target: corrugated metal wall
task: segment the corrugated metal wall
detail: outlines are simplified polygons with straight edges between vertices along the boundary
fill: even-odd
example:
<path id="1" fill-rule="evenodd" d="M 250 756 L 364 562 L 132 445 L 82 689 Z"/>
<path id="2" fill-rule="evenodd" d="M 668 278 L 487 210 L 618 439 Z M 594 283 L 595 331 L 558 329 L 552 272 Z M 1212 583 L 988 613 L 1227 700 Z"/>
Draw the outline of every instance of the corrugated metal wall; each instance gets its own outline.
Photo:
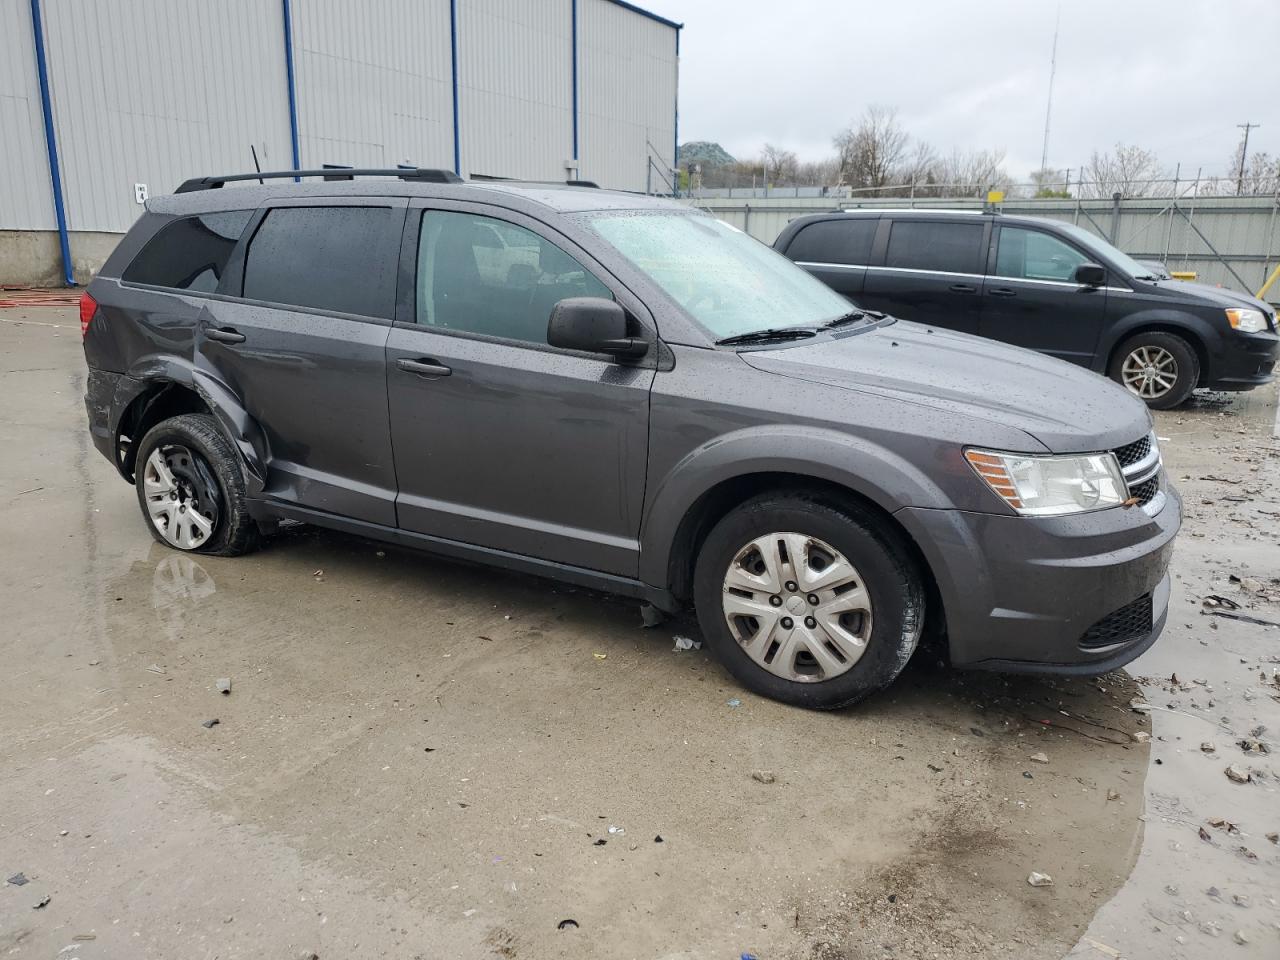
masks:
<path id="1" fill-rule="evenodd" d="M 264 169 L 288 169 L 292 156 L 282 0 L 42 0 L 49 80 L 70 231 L 123 232 L 139 216 L 133 185 L 146 184 L 151 194 L 170 192 L 188 176 L 252 170 L 251 143 Z M 301 164 L 398 165 L 454 167 L 453 61 L 449 0 L 290 0 Z M 456 0 L 458 111 L 462 172 L 533 179 L 563 179 L 573 154 L 573 0 Z M 578 106 L 580 175 L 609 187 L 644 190 L 648 156 L 665 172 L 673 165 L 676 86 L 676 29 L 608 0 L 578 0 Z M 54 219 L 27 0 L 0 1 L 0 230 L 51 230 Z"/>
<path id="2" fill-rule="evenodd" d="M 249 144 L 255 144 L 264 167 L 289 167 L 291 160 L 280 3 L 276 0 L 222 0 L 217 5 L 197 0 L 116 0 L 88 3 L 77 0 L 43 0 L 48 66 L 69 230 L 123 231 L 142 211 L 134 200 L 134 183 L 146 183 L 152 193 L 170 192 L 186 177 L 207 172 L 253 169 Z"/>
<path id="3" fill-rule="evenodd" d="M 648 156 L 668 178 L 674 165 L 676 88 L 677 77 L 676 30 L 662 23 L 637 15 L 606 0 L 579 0 L 580 152 L 582 177 L 622 189 L 645 190 Z M 654 173 L 653 190 L 668 190 Z"/>
<path id="4" fill-rule="evenodd" d="M 302 167 L 319 167 L 326 163 L 362 167 L 391 167 L 402 164 L 453 169 L 452 80 L 449 0 L 366 0 L 359 6 L 313 0 L 294 0 L 291 7 L 301 161 Z"/>
<path id="5" fill-rule="evenodd" d="M 458 0 L 458 59 L 462 173 L 530 179 L 566 179 L 566 160 L 572 159 L 572 0 Z"/>
<path id="6" fill-rule="evenodd" d="M 0 143 L 4 144 L 2 154 L 3 174 L 0 178 L 0 229 L 47 230 L 56 229 L 44 136 L 28 0 L 0 0 Z"/>

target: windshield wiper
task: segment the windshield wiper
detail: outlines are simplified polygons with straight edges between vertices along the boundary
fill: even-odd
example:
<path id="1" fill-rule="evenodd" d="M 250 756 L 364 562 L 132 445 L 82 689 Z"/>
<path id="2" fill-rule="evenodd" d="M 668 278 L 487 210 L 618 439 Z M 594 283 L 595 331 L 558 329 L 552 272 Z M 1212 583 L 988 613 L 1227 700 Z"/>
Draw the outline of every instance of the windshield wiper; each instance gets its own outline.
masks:
<path id="1" fill-rule="evenodd" d="M 768 328 L 744 333 L 723 338 L 715 341 L 716 345 L 737 345 L 776 341 L 783 341 L 809 338 L 817 335 L 813 327 L 794 326 L 781 328 Z"/>
<path id="2" fill-rule="evenodd" d="M 876 320 L 883 319 L 886 315 L 880 312 L 856 309 L 823 324 L 819 329 L 826 330 L 847 325 L 861 320 L 868 319 Z"/>

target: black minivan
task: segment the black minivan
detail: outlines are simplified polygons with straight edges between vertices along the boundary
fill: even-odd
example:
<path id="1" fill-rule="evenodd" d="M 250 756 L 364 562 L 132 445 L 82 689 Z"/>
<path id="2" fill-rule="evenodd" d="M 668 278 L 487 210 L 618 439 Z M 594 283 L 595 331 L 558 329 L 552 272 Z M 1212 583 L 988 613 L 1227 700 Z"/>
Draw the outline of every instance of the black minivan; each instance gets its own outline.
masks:
<path id="1" fill-rule="evenodd" d="M 1048 219 L 971 211 L 897 209 L 830 212 L 792 220 L 775 241 L 774 248 L 862 307 L 1034 349 L 1108 375 L 1157 410 L 1182 404 L 1197 386 L 1228 391 L 1248 390 L 1272 380 L 1280 341 L 1275 310 L 1260 300 L 1224 289 L 1155 277 L 1150 269 L 1097 236 L 1073 224 Z"/>

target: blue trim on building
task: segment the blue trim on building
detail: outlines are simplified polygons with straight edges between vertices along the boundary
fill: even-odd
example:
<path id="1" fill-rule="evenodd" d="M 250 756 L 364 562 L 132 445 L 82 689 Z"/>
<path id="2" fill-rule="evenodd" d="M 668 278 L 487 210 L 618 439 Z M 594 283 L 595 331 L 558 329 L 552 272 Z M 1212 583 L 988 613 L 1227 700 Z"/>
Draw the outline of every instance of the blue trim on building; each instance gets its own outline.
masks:
<path id="1" fill-rule="evenodd" d="M 301 169 L 296 87 L 292 38 L 291 0 L 282 0 L 282 8 L 285 58 L 293 169 Z"/>
<path id="2" fill-rule="evenodd" d="M 679 30 L 683 28 L 683 23 L 679 23 L 668 19 L 624 0 L 608 0 L 606 1 L 654 21 Z"/>
<path id="3" fill-rule="evenodd" d="M 454 172 L 461 177 L 460 146 L 459 99 L 458 64 L 457 13 L 457 0 L 450 0 L 450 23 L 451 45 L 453 131 L 454 147 Z"/>
<path id="4" fill-rule="evenodd" d="M 39 0 L 30 0 L 30 9 L 39 88 L 54 207 L 66 286 L 75 287 L 66 220 L 65 208 L 48 79 L 41 11 Z"/>
<path id="5" fill-rule="evenodd" d="M 570 0 L 571 6 L 571 64 L 572 86 L 572 157 L 575 162 L 579 160 L 579 106 L 578 45 L 578 0 Z M 581 178 L 580 170 L 575 170 L 575 176 Z"/>

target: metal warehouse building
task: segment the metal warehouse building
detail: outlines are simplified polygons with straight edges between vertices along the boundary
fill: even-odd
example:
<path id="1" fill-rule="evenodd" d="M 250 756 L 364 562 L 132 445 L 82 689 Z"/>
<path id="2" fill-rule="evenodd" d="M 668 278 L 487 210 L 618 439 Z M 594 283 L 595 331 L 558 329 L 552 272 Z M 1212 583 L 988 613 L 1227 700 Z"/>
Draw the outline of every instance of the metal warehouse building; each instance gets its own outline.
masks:
<path id="1" fill-rule="evenodd" d="M 551 180 L 582 178 L 625 190 L 668 190 L 676 152 L 679 25 L 621 0 L 94 0 L 0 0 L 0 283 L 61 283 L 70 278 L 61 254 L 69 250 L 76 280 L 83 282 L 140 214 L 144 195 L 169 192 L 189 176 L 254 170 L 254 151 L 262 169 L 419 166 L 451 169 L 462 175 Z"/>

